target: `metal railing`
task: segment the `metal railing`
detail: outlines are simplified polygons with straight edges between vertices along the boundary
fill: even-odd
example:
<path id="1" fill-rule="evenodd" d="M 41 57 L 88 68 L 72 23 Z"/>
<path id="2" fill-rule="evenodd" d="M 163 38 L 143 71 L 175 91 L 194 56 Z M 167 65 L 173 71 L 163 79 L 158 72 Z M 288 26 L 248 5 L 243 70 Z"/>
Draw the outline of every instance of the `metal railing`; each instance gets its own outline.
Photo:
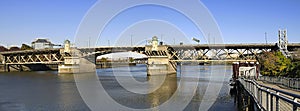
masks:
<path id="1" fill-rule="evenodd" d="M 300 111 L 300 95 L 295 94 L 288 92 L 276 89 L 266 86 L 259 84 L 253 80 L 243 79 L 245 78 L 240 78 L 239 81 L 247 91 L 253 98 L 254 99 L 256 104 L 261 108 L 258 109 L 270 111 L 276 110 L 274 111 Z"/>
<path id="2" fill-rule="evenodd" d="M 294 89 L 300 91 L 300 78 L 295 78 L 279 77 L 273 77 L 265 76 L 262 76 L 258 77 L 258 80 L 265 81 L 270 83 L 282 85 L 288 88 Z"/>

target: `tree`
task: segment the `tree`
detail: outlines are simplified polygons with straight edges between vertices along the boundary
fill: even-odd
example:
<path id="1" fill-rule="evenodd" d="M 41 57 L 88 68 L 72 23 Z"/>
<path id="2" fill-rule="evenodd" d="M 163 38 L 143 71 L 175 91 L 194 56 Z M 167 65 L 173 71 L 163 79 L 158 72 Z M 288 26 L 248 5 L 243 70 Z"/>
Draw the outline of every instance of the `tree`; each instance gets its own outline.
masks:
<path id="1" fill-rule="evenodd" d="M 134 58 L 132 57 L 130 57 L 129 60 L 129 62 L 132 62 L 130 63 L 134 62 Z"/>
<path id="2" fill-rule="evenodd" d="M 275 55 L 278 59 L 276 62 L 278 63 L 276 64 L 278 68 L 277 70 L 278 70 L 280 76 L 285 76 L 289 73 L 289 69 L 288 69 L 292 64 L 290 59 L 285 57 L 281 52 L 277 51 L 276 53 L 275 51 Z"/>
<path id="3" fill-rule="evenodd" d="M 24 44 L 22 44 L 21 49 L 22 50 L 32 50 L 33 48 L 28 45 Z"/>
<path id="4" fill-rule="evenodd" d="M 290 69 L 287 71 L 289 71 L 288 75 L 289 77 L 300 78 L 300 62 L 299 61 L 297 62 L 293 62 L 288 69 Z"/>
<path id="5" fill-rule="evenodd" d="M 278 52 L 265 52 L 261 54 L 259 58 L 259 62 L 260 62 L 262 66 L 261 69 L 261 73 L 262 75 L 271 76 L 284 76 L 288 75 L 288 74 L 291 69 L 289 68 L 292 64 L 291 65 L 291 60 L 285 57 L 281 52 L 277 51 Z"/>
<path id="6" fill-rule="evenodd" d="M 277 60 L 275 59 L 277 59 L 273 53 L 271 52 L 264 52 L 259 58 L 259 62 L 260 62 L 262 66 L 261 73 L 263 75 L 270 76 L 274 75 L 275 72 L 273 71 L 276 70 L 276 65 L 275 65 Z"/>

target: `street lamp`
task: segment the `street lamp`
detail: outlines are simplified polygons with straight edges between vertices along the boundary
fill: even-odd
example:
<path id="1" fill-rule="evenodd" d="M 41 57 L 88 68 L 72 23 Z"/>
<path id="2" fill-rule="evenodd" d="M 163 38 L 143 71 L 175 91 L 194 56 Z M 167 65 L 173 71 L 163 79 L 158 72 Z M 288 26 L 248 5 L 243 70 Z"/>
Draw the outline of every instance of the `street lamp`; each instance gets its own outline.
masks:
<path id="1" fill-rule="evenodd" d="M 194 37 L 191 39 L 199 44 L 200 42 L 200 40 Z"/>

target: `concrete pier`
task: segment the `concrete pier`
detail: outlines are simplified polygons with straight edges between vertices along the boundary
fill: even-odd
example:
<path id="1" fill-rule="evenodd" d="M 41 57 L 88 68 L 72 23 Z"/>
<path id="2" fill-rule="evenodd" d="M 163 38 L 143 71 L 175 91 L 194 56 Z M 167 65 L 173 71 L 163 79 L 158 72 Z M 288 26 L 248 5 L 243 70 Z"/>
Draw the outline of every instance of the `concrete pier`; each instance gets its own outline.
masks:
<path id="1" fill-rule="evenodd" d="M 153 37 L 152 40 L 152 45 L 146 46 L 145 50 L 147 57 L 148 55 L 147 70 L 147 74 L 148 76 L 157 75 L 172 74 L 176 74 L 177 68 L 176 62 L 172 62 L 170 61 L 171 57 L 171 54 L 168 53 L 168 46 L 162 44 L 158 45 L 158 41 L 157 37 Z"/>

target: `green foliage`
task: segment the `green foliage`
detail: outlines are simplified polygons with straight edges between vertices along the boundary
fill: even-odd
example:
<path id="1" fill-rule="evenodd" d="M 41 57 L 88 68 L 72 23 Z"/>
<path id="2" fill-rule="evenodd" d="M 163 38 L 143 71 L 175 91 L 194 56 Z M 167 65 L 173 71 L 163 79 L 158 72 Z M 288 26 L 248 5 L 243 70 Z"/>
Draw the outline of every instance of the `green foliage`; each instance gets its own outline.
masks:
<path id="1" fill-rule="evenodd" d="M 33 48 L 28 45 L 24 44 L 22 44 L 21 49 L 22 50 L 32 50 Z"/>
<path id="2" fill-rule="evenodd" d="M 108 62 L 108 59 L 103 57 L 103 58 L 100 59 L 100 62 Z"/>
<path id="3" fill-rule="evenodd" d="M 288 76 L 291 77 L 300 78 L 300 62 L 299 61 L 297 62 L 293 62 L 290 66 L 288 72 L 289 70 L 289 72 Z"/>
<path id="4" fill-rule="evenodd" d="M 264 52 L 261 56 L 260 54 L 259 61 L 262 66 L 261 69 L 261 74 L 267 76 L 284 76 L 288 75 L 288 74 L 291 69 L 289 68 L 292 64 L 290 59 L 286 58 L 281 52 Z"/>
<path id="5" fill-rule="evenodd" d="M 134 62 L 134 58 L 130 57 L 129 60 L 129 62 Z"/>

